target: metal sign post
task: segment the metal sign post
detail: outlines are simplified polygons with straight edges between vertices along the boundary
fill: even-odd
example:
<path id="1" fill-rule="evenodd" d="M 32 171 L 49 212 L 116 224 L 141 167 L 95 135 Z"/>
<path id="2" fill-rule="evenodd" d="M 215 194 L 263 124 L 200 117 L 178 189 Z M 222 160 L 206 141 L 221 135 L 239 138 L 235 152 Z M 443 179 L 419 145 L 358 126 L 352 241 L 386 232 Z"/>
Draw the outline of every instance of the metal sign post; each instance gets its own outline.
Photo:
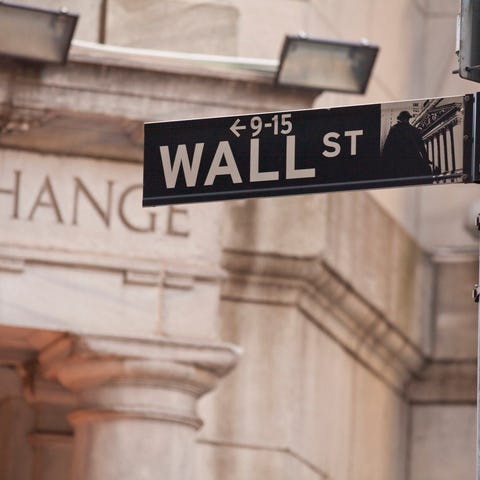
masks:
<path id="1" fill-rule="evenodd" d="M 480 480 L 480 407 L 480 336 L 480 286 L 479 288 L 480 282 L 480 214 L 477 214 L 476 223 L 477 230 L 479 231 L 477 238 L 479 257 L 479 275 L 478 283 L 476 284 L 472 294 L 474 301 L 478 304 L 477 323 L 477 396 L 476 419 L 477 423 L 476 438 L 476 480 Z"/>
<path id="2" fill-rule="evenodd" d="M 476 447 L 476 480 L 480 480 L 480 304 L 479 304 L 477 318 L 477 401 L 476 412 L 477 416 Z M 472 151 L 471 155 L 472 161 L 472 169 L 476 176 L 480 171 L 480 166 L 477 158 L 478 154 L 478 147 L 477 142 L 479 138 L 479 133 L 480 123 L 478 119 L 480 95 L 478 92 L 474 102 L 472 120 Z M 474 293 L 474 298 L 476 303 L 479 303 L 480 298 L 480 291 L 477 283 Z M 480 214 L 478 214 L 476 222 L 477 229 L 480 233 Z M 479 247 L 479 270 L 480 268 L 480 235 L 477 240 Z M 479 284 L 480 282 L 480 269 L 479 271 Z"/>
<path id="3" fill-rule="evenodd" d="M 480 305 L 479 310 L 477 330 L 478 330 L 477 341 L 477 431 L 476 446 L 477 444 L 476 453 L 476 479 L 480 480 L 480 410 L 480 348 Z M 479 241 L 479 254 L 480 252 L 480 239 Z M 480 260 L 480 254 L 479 257 Z"/>
<path id="4" fill-rule="evenodd" d="M 480 302 L 480 290 L 479 286 L 480 282 L 480 214 L 478 214 L 476 220 L 476 226 L 479 233 L 477 237 L 479 257 L 479 276 L 478 282 L 475 286 L 473 293 L 474 301 L 478 304 L 477 325 L 477 397 L 476 418 L 477 422 L 476 439 L 476 480 L 480 480 Z"/>
<path id="5" fill-rule="evenodd" d="M 145 123 L 143 206 L 149 206 L 182 203 L 373 188 L 381 188 L 408 185 L 463 183 L 476 181 L 476 169 L 472 164 L 472 140 L 474 94 L 456 97 L 438 98 L 348 107 L 277 112 L 193 120 Z"/>

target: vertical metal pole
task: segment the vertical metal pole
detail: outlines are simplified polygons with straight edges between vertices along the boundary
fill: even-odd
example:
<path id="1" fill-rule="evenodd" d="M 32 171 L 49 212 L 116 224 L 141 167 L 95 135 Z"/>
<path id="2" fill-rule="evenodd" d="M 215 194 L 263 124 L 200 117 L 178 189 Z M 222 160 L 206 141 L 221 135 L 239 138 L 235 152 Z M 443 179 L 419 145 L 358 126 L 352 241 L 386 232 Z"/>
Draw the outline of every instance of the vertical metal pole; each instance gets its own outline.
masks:
<path id="1" fill-rule="evenodd" d="M 477 417 L 476 448 L 476 480 L 480 480 L 480 411 L 479 413 L 480 405 L 480 304 L 477 317 L 477 406 L 476 413 Z M 479 288 L 477 283 L 474 292 L 474 296 L 475 302 L 479 303 Z M 476 222 L 477 230 L 480 230 L 480 213 L 477 217 Z M 477 241 L 479 245 L 479 260 L 480 258 L 480 234 Z M 480 281 L 480 271 L 479 273 L 479 283 Z"/>
<path id="2" fill-rule="evenodd" d="M 469 103 L 473 103 L 472 114 L 472 120 L 470 136 L 471 138 L 471 159 L 470 174 L 473 180 L 477 180 L 478 172 L 477 145 L 477 136 L 478 104 L 480 96 L 478 93 L 473 97 L 467 97 L 470 98 Z M 477 427 L 476 450 L 476 480 L 480 480 L 480 411 L 480 309 L 479 307 L 477 318 L 477 412 Z M 477 303 L 479 302 L 480 292 L 477 283 L 475 290 L 474 298 Z M 477 231 L 480 231 L 480 214 L 478 214 L 476 221 Z M 477 241 L 479 245 L 479 262 L 480 260 L 480 235 Z M 480 281 L 480 269 L 479 271 L 479 283 Z M 470 105 L 468 109 L 470 111 Z"/>

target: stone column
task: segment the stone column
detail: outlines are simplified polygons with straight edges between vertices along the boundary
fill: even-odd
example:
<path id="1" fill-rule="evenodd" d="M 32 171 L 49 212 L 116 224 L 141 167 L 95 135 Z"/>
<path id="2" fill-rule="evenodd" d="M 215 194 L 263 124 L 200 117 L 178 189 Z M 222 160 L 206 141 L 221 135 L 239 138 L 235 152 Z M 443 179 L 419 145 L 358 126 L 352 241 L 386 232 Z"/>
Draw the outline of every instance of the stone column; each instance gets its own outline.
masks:
<path id="1" fill-rule="evenodd" d="M 196 413 L 196 402 L 199 397 L 215 387 L 217 381 L 234 367 L 238 357 L 238 350 L 230 345 L 214 343 L 177 342 L 169 340 L 131 339 L 94 336 L 65 336 L 42 352 L 38 358 L 45 378 L 59 381 L 63 386 L 77 394 L 80 407 L 68 416 L 75 430 L 71 480 L 152 480 L 160 477 L 164 480 L 190 479 L 193 475 L 192 468 L 194 456 L 195 432 L 202 424 Z"/>
<path id="2" fill-rule="evenodd" d="M 16 368 L 8 365 L 3 367 L 0 363 L 0 480 L 31 480 L 32 472 L 32 457 L 28 440 L 28 434 L 32 431 L 34 419 L 31 410 L 22 396 L 22 382 Z"/>
<path id="3" fill-rule="evenodd" d="M 76 406 L 76 397 L 56 382 L 48 382 L 39 377 L 33 370 L 30 380 L 24 387 L 24 396 L 34 411 L 34 431 L 28 435 L 33 455 L 33 480 L 64 480 L 68 478 L 71 468 L 72 447 L 73 433 L 72 428 L 67 419 L 68 415 Z"/>

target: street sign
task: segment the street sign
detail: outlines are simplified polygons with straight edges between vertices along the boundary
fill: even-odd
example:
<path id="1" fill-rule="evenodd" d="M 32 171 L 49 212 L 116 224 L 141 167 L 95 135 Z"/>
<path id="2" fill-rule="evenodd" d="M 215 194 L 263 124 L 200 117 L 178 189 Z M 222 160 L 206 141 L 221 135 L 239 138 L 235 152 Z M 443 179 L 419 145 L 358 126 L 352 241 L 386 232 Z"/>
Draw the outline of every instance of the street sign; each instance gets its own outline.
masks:
<path id="1" fill-rule="evenodd" d="M 474 95 L 336 108 L 276 112 L 182 121 L 145 123 L 143 206 L 149 206 L 182 203 L 386 187 L 429 184 L 444 184 L 476 181 L 478 170 L 474 161 L 477 152 L 472 141 L 476 100 Z"/>

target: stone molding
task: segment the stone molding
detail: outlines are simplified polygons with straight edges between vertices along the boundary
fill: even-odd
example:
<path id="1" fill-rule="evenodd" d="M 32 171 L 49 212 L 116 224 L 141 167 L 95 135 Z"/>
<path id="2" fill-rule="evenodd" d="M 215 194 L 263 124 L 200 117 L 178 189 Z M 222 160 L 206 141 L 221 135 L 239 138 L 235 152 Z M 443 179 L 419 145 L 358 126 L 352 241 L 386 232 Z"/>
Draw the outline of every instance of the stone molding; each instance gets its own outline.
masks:
<path id="1" fill-rule="evenodd" d="M 402 393 L 406 383 L 418 370 L 425 361 L 421 348 L 389 320 L 386 315 L 370 302 L 344 278 L 323 257 L 292 257 L 274 254 L 263 254 L 226 249 L 224 253 L 223 264 L 229 275 L 223 286 L 222 299 L 245 302 L 276 304 L 296 308 L 310 321 L 325 332 L 348 352 L 396 391 Z"/>
<path id="2" fill-rule="evenodd" d="M 475 405 L 477 400 L 477 359 L 465 360 L 458 360 L 438 359 L 428 361 L 425 366 L 408 385 L 407 390 L 408 397 L 411 402 L 417 404 L 470 404 Z"/>
<path id="3" fill-rule="evenodd" d="M 227 344 L 203 342 L 177 341 L 165 339 L 130 339 L 110 337 L 66 335 L 39 353 L 39 370 L 46 379 L 57 382 L 78 396 L 80 410 L 68 415 L 72 423 L 120 418 L 143 418 L 181 423 L 197 429 L 202 424 L 196 413 L 196 400 L 215 387 L 220 378 L 227 374 L 236 365 L 240 352 L 237 347 Z"/>
<path id="4" fill-rule="evenodd" d="M 0 256 L 0 271 L 3 271 L 17 273 L 22 273 L 25 267 L 25 263 L 24 259 L 4 256 Z"/>
<path id="5" fill-rule="evenodd" d="M 90 272 L 93 279 L 107 275 L 114 279 L 114 283 L 102 283 L 108 291 L 120 301 L 125 293 L 132 296 L 139 295 L 140 303 L 131 302 L 129 313 L 138 322 L 137 327 L 131 322 L 114 318 L 112 323 L 104 322 L 99 330 L 94 330 L 92 322 L 82 323 L 78 308 L 73 309 L 65 305 L 63 317 L 56 313 L 50 314 L 45 303 L 41 303 L 27 312 L 24 317 L 13 314 L 4 315 L 4 323 L 10 328 L 35 329 L 37 336 L 41 330 L 53 332 L 69 331 L 74 334 L 96 333 L 133 336 L 146 335 L 172 335 L 209 337 L 214 338 L 215 308 L 204 301 L 206 308 L 202 311 L 206 320 L 198 326 L 206 325 L 202 331 L 192 332 L 185 323 L 181 330 L 176 320 L 174 306 L 178 294 L 191 294 L 193 299 L 206 299 L 217 302 L 220 283 L 225 274 L 221 268 L 213 263 L 178 258 L 154 260 L 114 257 L 108 258 L 97 253 L 88 254 L 75 252 L 49 251 L 4 247 L 0 245 L 0 255 L 9 260 L 8 264 L 22 263 L 23 271 L 2 270 L 0 264 L 0 280 L 8 285 L 9 280 L 26 285 L 41 268 L 47 277 L 50 271 L 56 271 L 66 279 L 71 280 L 68 274 L 70 270 L 79 275 Z M 25 362 L 35 357 L 38 346 L 10 344 L 10 334 L 0 337 L 0 364 L 16 364 Z M 16 290 L 10 301 L 11 308 L 23 312 L 23 299 L 32 292 Z M 79 309 L 83 306 L 81 297 L 88 295 L 88 291 L 83 291 L 81 286 L 76 288 L 73 284 L 70 290 L 75 304 L 78 292 Z M 49 295 L 55 295 L 46 281 L 38 286 Z M 162 315 L 156 316 L 163 307 Z"/>
<path id="6" fill-rule="evenodd" d="M 174 288 L 188 289 L 198 281 L 215 283 L 221 280 L 225 274 L 223 270 L 214 264 L 198 261 L 161 259 L 153 267 L 151 260 L 116 257 L 106 257 L 94 253 L 76 252 L 70 252 L 51 250 L 47 252 L 39 249 L 29 248 L 23 248 L 7 245 L 0 245 L 0 272 L 19 274 L 24 273 L 29 264 L 39 264 L 76 267 L 84 267 L 101 270 L 117 271 L 122 272 L 124 283 L 148 286 L 162 285 Z"/>

